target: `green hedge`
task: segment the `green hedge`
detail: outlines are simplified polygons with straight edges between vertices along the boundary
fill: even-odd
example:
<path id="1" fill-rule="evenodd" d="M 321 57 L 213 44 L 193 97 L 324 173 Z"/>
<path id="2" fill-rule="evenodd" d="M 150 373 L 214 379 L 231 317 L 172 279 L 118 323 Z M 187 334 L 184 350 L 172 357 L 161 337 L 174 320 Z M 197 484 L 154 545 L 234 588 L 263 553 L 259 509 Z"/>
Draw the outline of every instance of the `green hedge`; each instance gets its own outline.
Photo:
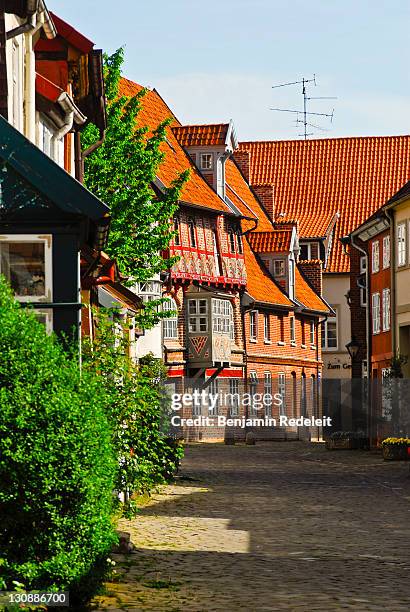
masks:
<path id="1" fill-rule="evenodd" d="M 37 321 L 35 314 L 18 306 L 2 278 L 0 278 L 0 589 L 12 589 L 12 580 L 18 580 L 28 588 L 78 588 L 95 566 L 104 561 L 115 539 L 113 521 L 113 488 L 116 476 L 117 465 L 112 445 L 112 430 L 106 415 L 106 398 L 98 377 L 87 371 L 80 379 L 78 356 L 68 356 L 55 338 L 47 336 L 43 325 Z"/>

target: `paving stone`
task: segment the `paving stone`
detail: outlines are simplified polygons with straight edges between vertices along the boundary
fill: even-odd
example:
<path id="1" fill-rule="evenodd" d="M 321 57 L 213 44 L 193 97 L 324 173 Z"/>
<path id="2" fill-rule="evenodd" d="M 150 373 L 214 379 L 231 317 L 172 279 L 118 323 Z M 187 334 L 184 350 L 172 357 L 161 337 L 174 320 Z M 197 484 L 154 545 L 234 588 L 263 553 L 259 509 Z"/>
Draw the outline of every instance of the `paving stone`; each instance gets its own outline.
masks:
<path id="1" fill-rule="evenodd" d="M 149 612 L 251 612 L 285 610 L 305 612 L 343 610 L 399 612 L 410 608 L 408 543 L 410 539 L 410 480 L 407 464 L 382 461 L 378 453 L 359 451 L 327 451 L 319 444 L 273 442 L 234 446 L 198 444 L 189 447 L 176 483 L 155 494 L 133 521 L 122 520 L 119 529 L 129 533 L 136 549 L 128 555 L 113 555 L 121 576 L 119 582 L 106 584 L 110 597 L 94 599 L 93 610 L 145 610 Z"/>

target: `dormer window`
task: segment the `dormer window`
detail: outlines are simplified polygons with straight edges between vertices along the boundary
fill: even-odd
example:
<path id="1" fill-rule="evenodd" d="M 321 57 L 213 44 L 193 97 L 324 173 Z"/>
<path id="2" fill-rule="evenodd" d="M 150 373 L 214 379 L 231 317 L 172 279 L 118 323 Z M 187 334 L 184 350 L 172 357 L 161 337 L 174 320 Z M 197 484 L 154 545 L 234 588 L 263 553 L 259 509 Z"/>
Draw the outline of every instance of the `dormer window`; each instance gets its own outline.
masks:
<path id="1" fill-rule="evenodd" d="M 285 261 L 283 260 L 274 260 L 274 276 L 277 277 L 284 277 L 285 275 Z"/>
<path id="2" fill-rule="evenodd" d="M 196 231 L 195 222 L 191 217 L 188 221 L 189 238 L 191 247 L 196 247 Z"/>
<path id="3" fill-rule="evenodd" d="M 201 170 L 212 170 L 213 166 L 213 155 L 210 153 L 202 153 L 200 157 L 200 164 Z"/>

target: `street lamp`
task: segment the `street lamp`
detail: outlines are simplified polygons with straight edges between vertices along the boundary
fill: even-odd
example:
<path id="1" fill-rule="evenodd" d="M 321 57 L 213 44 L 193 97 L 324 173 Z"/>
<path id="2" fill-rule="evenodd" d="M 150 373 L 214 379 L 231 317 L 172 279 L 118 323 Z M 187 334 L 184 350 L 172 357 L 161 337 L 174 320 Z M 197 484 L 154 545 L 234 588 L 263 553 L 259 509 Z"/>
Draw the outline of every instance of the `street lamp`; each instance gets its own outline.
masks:
<path id="1" fill-rule="evenodd" d="M 354 336 L 353 336 L 351 340 L 347 345 L 346 343 L 346 347 L 350 356 L 352 360 L 353 361 L 357 355 L 360 348 L 360 346 Z"/>

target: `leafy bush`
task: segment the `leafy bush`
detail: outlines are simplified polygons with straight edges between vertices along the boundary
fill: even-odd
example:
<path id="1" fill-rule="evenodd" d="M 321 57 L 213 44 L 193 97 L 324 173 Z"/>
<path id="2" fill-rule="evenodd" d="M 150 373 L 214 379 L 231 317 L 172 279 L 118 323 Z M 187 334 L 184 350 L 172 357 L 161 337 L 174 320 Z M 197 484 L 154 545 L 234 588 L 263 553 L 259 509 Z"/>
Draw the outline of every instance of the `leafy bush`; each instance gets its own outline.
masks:
<path id="1" fill-rule="evenodd" d="M 93 342 L 86 338 L 83 345 L 83 367 L 99 373 L 106 392 L 110 399 L 110 417 L 114 427 L 114 442 L 117 453 L 119 468 L 116 489 L 123 493 L 126 502 L 134 492 L 144 493 L 169 480 L 178 468 L 179 461 L 183 454 L 183 448 L 177 441 L 168 436 L 169 427 L 168 416 L 169 400 L 164 390 L 165 368 L 161 360 L 148 355 L 135 365 L 129 357 L 127 333 L 119 333 L 118 325 L 112 324 L 116 317 L 116 312 L 104 313 L 100 310 L 96 315 L 97 327 Z M 125 503 L 125 512 L 129 509 Z"/>
<path id="2" fill-rule="evenodd" d="M 117 468 L 112 443 L 112 431 L 105 412 L 107 399 L 98 377 L 85 371 L 81 378 L 77 355 L 67 355 L 56 338 L 47 336 L 43 325 L 38 322 L 34 312 L 21 308 L 14 300 L 2 276 L 0 282 L 0 518 L 0 562 L 1 588 L 13 588 L 13 581 L 18 580 L 28 588 L 55 588 L 64 589 L 77 587 L 92 569 L 105 559 L 115 539 L 112 520 L 113 504 L 112 492 Z"/>

